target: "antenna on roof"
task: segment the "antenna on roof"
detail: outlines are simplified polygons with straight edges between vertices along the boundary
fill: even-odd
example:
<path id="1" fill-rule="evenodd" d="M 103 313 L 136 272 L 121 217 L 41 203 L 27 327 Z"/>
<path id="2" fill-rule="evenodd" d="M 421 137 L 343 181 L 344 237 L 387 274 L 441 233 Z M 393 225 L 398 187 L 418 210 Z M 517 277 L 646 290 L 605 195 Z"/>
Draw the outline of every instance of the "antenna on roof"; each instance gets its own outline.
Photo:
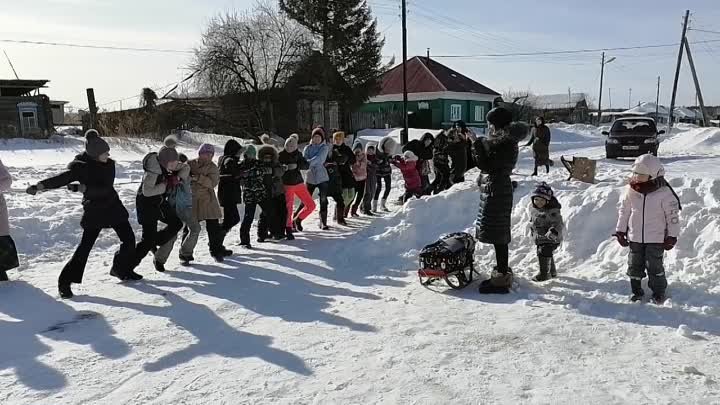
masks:
<path id="1" fill-rule="evenodd" d="M 427 58 L 429 62 L 430 59 L 430 48 L 427 48 Z"/>
<path id="2" fill-rule="evenodd" d="M 6 51 L 4 49 L 3 51 L 5 56 L 12 70 L 15 75 L 16 79 L 19 80 L 19 77 L 8 55 Z"/>

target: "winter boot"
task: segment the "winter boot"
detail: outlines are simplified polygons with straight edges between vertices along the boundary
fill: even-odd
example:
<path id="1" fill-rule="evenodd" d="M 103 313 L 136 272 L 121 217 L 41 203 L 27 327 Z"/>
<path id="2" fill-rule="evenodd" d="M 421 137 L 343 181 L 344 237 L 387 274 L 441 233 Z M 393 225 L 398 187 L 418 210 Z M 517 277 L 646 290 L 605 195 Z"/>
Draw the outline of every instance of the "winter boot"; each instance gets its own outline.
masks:
<path id="1" fill-rule="evenodd" d="M 181 254 L 180 256 L 179 254 L 179 259 L 181 263 L 181 265 L 185 266 L 189 266 L 191 263 L 191 262 L 195 260 L 193 256 L 192 255 L 188 255 L 186 256 Z"/>
<path id="2" fill-rule="evenodd" d="M 131 270 L 126 274 L 122 274 L 118 272 L 115 268 L 111 268 L 110 275 L 117 278 L 121 281 L 135 281 L 142 280 L 144 277 Z"/>
<path id="3" fill-rule="evenodd" d="M 286 231 L 286 238 L 288 241 L 292 241 L 295 240 L 295 237 L 294 237 L 292 228 L 287 228 Z"/>
<path id="4" fill-rule="evenodd" d="M 550 271 L 550 277 L 552 278 L 556 278 L 557 276 L 557 272 L 554 257 L 551 258 Z"/>
<path id="5" fill-rule="evenodd" d="M 158 262 L 157 260 L 153 260 L 153 264 L 155 269 L 159 272 L 164 273 L 166 270 L 163 263 Z"/>
<path id="6" fill-rule="evenodd" d="M 341 210 L 337 210 L 337 223 L 340 225 L 347 226 L 347 222 L 345 220 L 345 209 Z"/>
<path id="7" fill-rule="evenodd" d="M 297 232 L 302 232 L 303 230 L 302 221 L 300 218 L 296 218 L 294 221 L 294 225 Z"/>
<path id="8" fill-rule="evenodd" d="M 355 218 L 359 217 L 358 210 L 358 206 L 353 206 L 351 209 L 351 216 Z"/>
<path id="9" fill-rule="evenodd" d="M 59 296 L 63 299 L 69 299 L 73 298 L 74 295 L 71 289 L 71 286 L 68 282 L 68 284 L 63 283 L 59 283 L 58 286 Z"/>
<path id="10" fill-rule="evenodd" d="M 336 207 L 333 214 L 333 220 L 335 223 L 339 223 L 340 217 L 339 211 L 338 211 L 337 207 Z"/>
<path id="11" fill-rule="evenodd" d="M 548 257 L 544 257 L 538 256 L 539 268 L 539 273 L 532 278 L 532 281 L 537 282 L 542 282 L 546 281 L 550 279 L 550 275 L 549 274 L 551 266 L 552 258 Z"/>
<path id="12" fill-rule="evenodd" d="M 658 305 L 662 305 L 666 300 L 666 296 L 662 294 L 655 294 L 655 292 L 652 296 L 652 302 Z"/>
<path id="13" fill-rule="evenodd" d="M 390 212 L 386 205 L 386 201 L 387 200 L 384 199 L 380 200 L 380 204 L 379 206 L 382 211 L 386 212 Z"/>
<path id="14" fill-rule="evenodd" d="M 513 274 L 512 269 L 508 268 L 501 272 L 496 266 L 491 273 L 491 278 L 480 283 L 478 291 L 481 294 L 509 294 L 513 281 Z"/>
<path id="15" fill-rule="evenodd" d="M 536 166 L 535 165 L 534 170 L 531 176 L 536 176 L 539 174 L 537 173 L 538 167 Z"/>
<path id="16" fill-rule="evenodd" d="M 6 271 L 0 271 L 0 281 L 7 281 L 9 280 L 7 275 Z"/>
<path id="17" fill-rule="evenodd" d="M 327 211 L 321 211 L 320 214 L 320 228 L 323 230 L 328 230 L 329 228 L 327 224 Z"/>
<path id="18" fill-rule="evenodd" d="M 259 243 L 265 243 L 266 240 L 267 239 L 261 236 L 258 236 L 257 241 Z"/>
<path id="19" fill-rule="evenodd" d="M 371 212 L 378 212 L 378 200 L 373 200 L 371 204 Z"/>
<path id="20" fill-rule="evenodd" d="M 213 256 L 213 259 L 218 263 L 223 263 L 224 261 L 224 257 L 220 255 L 216 255 L 218 256 Z"/>
<path id="21" fill-rule="evenodd" d="M 644 292 L 642 288 L 641 281 L 642 280 L 632 279 L 630 281 L 632 293 L 632 295 L 629 301 L 634 302 L 641 301 L 644 295 Z"/>
<path id="22" fill-rule="evenodd" d="M 223 247 L 220 253 L 224 257 L 229 257 L 233 255 L 234 254 L 232 250 L 226 249 L 228 248 Z"/>

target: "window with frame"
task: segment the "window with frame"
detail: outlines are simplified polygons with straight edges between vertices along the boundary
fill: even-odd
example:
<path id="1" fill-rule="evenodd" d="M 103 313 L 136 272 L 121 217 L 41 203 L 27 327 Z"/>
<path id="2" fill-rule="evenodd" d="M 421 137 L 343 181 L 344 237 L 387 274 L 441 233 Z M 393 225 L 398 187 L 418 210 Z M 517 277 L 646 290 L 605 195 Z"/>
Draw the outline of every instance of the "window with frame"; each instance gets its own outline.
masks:
<path id="1" fill-rule="evenodd" d="M 475 106 L 475 122 L 485 122 L 486 115 L 485 110 L 485 106 Z"/>
<path id="2" fill-rule="evenodd" d="M 21 120 L 22 128 L 26 130 L 31 130 L 39 128 L 38 124 L 37 115 L 35 111 L 21 111 Z"/>
<path id="3" fill-rule="evenodd" d="M 453 121 L 457 121 L 462 120 L 462 105 L 460 104 L 452 104 L 450 107 L 450 120 Z"/>

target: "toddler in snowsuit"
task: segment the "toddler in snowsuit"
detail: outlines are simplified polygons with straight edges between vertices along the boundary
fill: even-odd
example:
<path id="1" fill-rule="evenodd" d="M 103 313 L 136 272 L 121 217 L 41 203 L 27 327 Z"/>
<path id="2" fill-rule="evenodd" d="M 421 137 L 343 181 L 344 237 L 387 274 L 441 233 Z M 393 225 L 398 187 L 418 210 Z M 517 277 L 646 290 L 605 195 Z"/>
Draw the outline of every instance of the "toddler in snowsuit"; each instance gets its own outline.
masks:
<path id="1" fill-rule="evenodd" d="M 417 169 L 417 165 L 418 157 L 411 151 L 406 151 L 402 157 L 399 155 L 394 156 L 391 160 L 392 164 L 401 170 L 405 183 L 405 193 L 402 198 L 403 203 L 412 197 L 420 197 L 423 191 L 422 186 L 422 182 L 420 174 Z"/>
<path id="2" fill-rule="evenodd" d="M 367 216 L 374 216 L 372 206 L 377 186 L 377 181 L 376 183 L 378 164 L 376 154 L 376 148 L 374 143 L 368 143 L 365 148 L 366 164 L 366 182 L 362 205 L 362 213 Z"/>
<path id="3" fill-rule="evenodd" d="M 249 249 L 251 248 L 250 235 L 250 231 L 254 220 L 257 207 L 259 205 L 263 211 L 269 212 L 270 192 L 265 183 L 265 170 L 257 159 L 257 151 L 253 145 L 248 145 L 244 152 L 244 159 L 240 164 L 243 182 L 243 199 L 245 204 L 244 215 L 240 230 L 240 245 Z"/>
<path id="4" fill-rule="evenodd" d="M 628 275 L 630 279 L 632 294 L 631 301 L 641 300 L 644 294 L 640 281 L 647 275 L 649 279 L 648 284 L 653 293 L 652 300 L 657 303 L 664 303 L 667 283 L 663 261 L 664 251 L 673 250 L 680 232 L 679 218 L 680 204 L 679 199 L 664 178 L 665 171 L 659 159 L 653 155 L 648 154 L 638 157 L 632 168 L 633 172 L 629 185 L 621 202 L 615 236 L 622 247 L 630 247 Z"/>
<path id="5" fill-rule="evenodd" d="M 557 276 L 556 268 L 553 254 L 562 241 L 564 228 L 564 224 L 561 212 L 561 206 L 550 186 L 543 182 L 537 186 L 531 197 L 531 204 L 529 208 L 530 214 L 530 233 L 537 247 L 537 254 L 539 265 L 539 273 L 532 280 L 536 282 L 546 281 Z"/>
<path id="6" fill-rule="evenodd" d="M 258 160 L 264 172 L 264 179 L 265 187 L 270 191 L 267 205 L 268 211 L 263 209 L 261 213 L 258 225 L 258 242 L 262 243 L 270 237 L 276 240 L 283 240 L 286 236 L 285 228 L 287 217 L 286 200 L 283 182 L 283 176 L 285 171 L 279 162 L 278 153 L 277 149 L 271 145 L 262 145 L 258 151 Z M 289 240 L 295 239 L 291 232 L 286 235 Z"/>

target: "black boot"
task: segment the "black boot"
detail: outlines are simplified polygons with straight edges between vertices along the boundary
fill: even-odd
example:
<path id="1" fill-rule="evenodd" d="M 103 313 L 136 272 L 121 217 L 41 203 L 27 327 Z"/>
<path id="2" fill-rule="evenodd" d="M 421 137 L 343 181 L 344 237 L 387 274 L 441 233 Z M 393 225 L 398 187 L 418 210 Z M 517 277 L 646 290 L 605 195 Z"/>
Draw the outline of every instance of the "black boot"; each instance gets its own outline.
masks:
<path id="1" fill-rule="evenodd" d="M 143 279 L 143 276 L 139 274 L 132 270 L 131 270 L 126 273 L 121 273 L 116 270 L 118 269 L 112 268 L 110 272 L 110 275 L 117 278 L 122 281 L 138 281 Z"/>
<path id="2" fill-rule="evenodd" d="M 287 228 L 286 231 L 286 239 L 289 241 L 295 240 L 292 230 L 292 228 Z"/>
<path id="3" fill-rule="evenodd" d="M 532 278 L 532 281 L 537 282 L 542 282 L 546 281 L 550 279 L 550 275 L 549 274 L 551 266 L 552 258 L 546 257 L 538 256 L 539 267 L 540 269 L 538 274 Z"/>
<path id="4" fill-rule="evenodd" d="M 297 232 L 303 232 L 302 220 L 298 218 L 296 218 L 293 223 Z"/>
<path id="5" fill-rule="evenodd" d="M 642 284 L 641 280 L 631 279 L 630 282 L 631 286 L 632 294 L 630 301 L 635 302 L 642 300 L 643 296 L 644 296 L 644 292 L 642 288 Z"/>
<path id="6" fill-rule="evenodd" d="M 62 299 L 69 299 L 73 298 L 74 295 L 71 289 L 71 287 L 70 283 L 60 283 L 59 282 L 58 287 L 59 294 Z"/>
<path id="7" fill-rule="evenodd" d="M 157 260 L 153 260 L 153 264 L 155 269 L 159 272 L 164 273 L 166 270 L 163 263 L 158 262 Z"/>
<path id="8" fill-rule="evenodd" d="M 0 281 L 9 281 L 6 271 L 0 271 Z"/>
<path id="9" fill-rule="evenodd" d="M 193 256 L 191 255 L 186 256 L 181 254 L 180 256 L 179 254 L 179 259 L 181 263 L 181 265 L 186 266 L 188 266 L 195 260 Z"/>
<path id="10" fill-rule="evenodd" d="M 531 176 L 537 176 L 537 169 L 538 169 L 536 165 L 534 168 L 534 170 Z"/>
<path id="11" fill-rule="evenodd" d="M 554 257 L 551 258 L 550 277 L 552 278 L 556 278 L 557 276 L 557 272 Z"/>

